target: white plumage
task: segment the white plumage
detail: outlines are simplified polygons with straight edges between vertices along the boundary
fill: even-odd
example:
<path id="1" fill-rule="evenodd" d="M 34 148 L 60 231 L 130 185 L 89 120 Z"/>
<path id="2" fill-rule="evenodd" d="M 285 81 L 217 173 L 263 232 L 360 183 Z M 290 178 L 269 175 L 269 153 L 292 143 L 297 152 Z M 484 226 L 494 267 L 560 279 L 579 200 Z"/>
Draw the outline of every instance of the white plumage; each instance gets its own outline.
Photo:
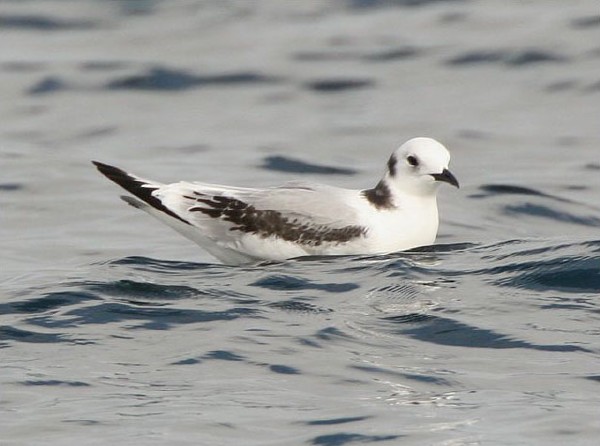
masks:
<path id="1" fill-rule="evenodd" d="M 163 184 L 141 178 L 112 166 L 94 162 L 101 172 L 136 197 L 121 197 L 128 203 L 151 214 L 195 242 L 216 258 L 227 264 L 239 264 L 261 260 L 279 260 L 308 255 L 380 254 L 404 250 L 434 243 L 438 228 L 437 189 L 441 181 L 458 186 L 458 182 L 448 170 L 449 154 L 444 146 L 431 138 L 414 138 L 405 143 L 390 156 L 384 176 L 374 188 L 366 190 L 351 190 L 316 183 L 292 182 L 276 187 L 261 189 L 245 188 L 194 182 Z"/>

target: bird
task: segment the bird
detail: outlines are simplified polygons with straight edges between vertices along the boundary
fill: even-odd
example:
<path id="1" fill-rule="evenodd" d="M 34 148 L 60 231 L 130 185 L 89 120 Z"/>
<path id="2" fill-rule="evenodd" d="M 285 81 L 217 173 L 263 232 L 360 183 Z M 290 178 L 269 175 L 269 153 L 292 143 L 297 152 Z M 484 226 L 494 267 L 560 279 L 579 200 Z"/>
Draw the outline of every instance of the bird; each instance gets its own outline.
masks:
<path id="1" fill-rule="evenodd" d="M 459 182 L 449 169 L 450 153 L 440 142 L 428 137 L 417 137 L 409 140 L 393 151 L 387 162 L 383 175 L 377 184 L 369 189 L 347 189 L 313 182 L 291 181 L 279 186 L 264 188 L 250 188 L 184 181 L 168 184 L 148 180 L 113 166 L 96 161 L 91 161 L 103 175 L 134 196 L 120 196 L 126 203 L 151 215 L 202 247 L 205 251 L 226 265 L 240 265 L 265 261 L 280 261 L 303 256 L 354 255 L 375 255 L 386 254 L 434 244 L 439 226 L 437 191 L 442 182 L 459 188 Z"/>

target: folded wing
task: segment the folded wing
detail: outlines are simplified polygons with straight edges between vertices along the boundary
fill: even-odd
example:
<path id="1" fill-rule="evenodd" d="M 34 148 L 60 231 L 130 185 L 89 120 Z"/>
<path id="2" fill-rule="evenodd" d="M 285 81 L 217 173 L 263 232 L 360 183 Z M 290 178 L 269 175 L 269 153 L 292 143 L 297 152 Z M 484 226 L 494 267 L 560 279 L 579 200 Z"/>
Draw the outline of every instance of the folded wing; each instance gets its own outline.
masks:
<path id="1" fill-rule="evenodd" d="M 342 243 L 363 235 L 364 229 L 359 222 L 356 210 L 349 205 L 347 200 L 340 200 L 339 196 L 349 192 L 336 188 L 314 184 L 292 183 L 277 188 L 261 189 L 248 189 L 197 183 L 187 183 L 184 182 L 166 186 L 156 191 L 155 195 L 160 198 L 162 204 L 183 219 L 204 230 L 207 236 L 223 242 L 229 239 L 236 242 L 242 234 L 265 238 L 275 238 L 309 247 L 314 247 L 326 243 Z"/>

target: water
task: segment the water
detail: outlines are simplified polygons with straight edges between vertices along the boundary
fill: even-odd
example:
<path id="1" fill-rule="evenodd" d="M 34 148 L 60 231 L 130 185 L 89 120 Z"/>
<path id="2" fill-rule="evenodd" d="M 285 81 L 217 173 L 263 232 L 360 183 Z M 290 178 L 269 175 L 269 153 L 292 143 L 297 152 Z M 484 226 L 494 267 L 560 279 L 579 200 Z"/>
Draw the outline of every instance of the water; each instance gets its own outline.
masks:
<path id="1" fill-rule="evenodd" d="M 599 133 L 600 14 L 596 1 L 551 2 L 342 0 L 301 2 L 69 1 L 3 1 L 1 10 L 0 102 L 0 242 L 2 249 L 0 317 L 0 445 L 72 444 L 341 445 L 361 444 L 444 445 L 596 444 L 600 431 L 599 393 L 600 189 Z M 441 223 L 438 245 L 388 256 L 311 258 L 233 268 L 219 265 L 189 242 L 118 200 L 119 191 L 95 172 L 90 159 L 110 162 L 157 180 L 195 179 L 258 187 L 299 178 L 358 188 L 373 187 L 391 150 L 416 134 L 434 136 L 448 145 L 461 189 L 443 188 L 440 198 Z"/>

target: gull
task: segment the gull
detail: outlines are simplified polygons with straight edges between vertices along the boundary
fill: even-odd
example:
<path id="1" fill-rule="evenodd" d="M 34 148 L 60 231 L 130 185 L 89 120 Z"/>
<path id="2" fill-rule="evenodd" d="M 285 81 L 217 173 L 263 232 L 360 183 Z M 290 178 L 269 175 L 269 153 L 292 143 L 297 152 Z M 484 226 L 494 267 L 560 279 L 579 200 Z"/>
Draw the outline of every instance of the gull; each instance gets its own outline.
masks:
<path id="1" fill-rule="evenodd" d="M 237 265 L 265 260 L 280 261 L 301 256 L 342 255 L 368 255 L 385 254 L 433 244 L 436 238 L 439 222 L 437 203 L 437 190 L 442 181 L 459 188 L 459 182 L 448 169 L 450 154 L 442 144 L 432 138 L 416 137 L 403 144 L 390 155 L 382 179 L 371 189 L 351 190 L 317 183 L 294 181 L 280 186 L 258 189 L 185 181 L 169 184 L 144 179 L 113 166 L 93 161 L 100 172 L 134 196 L 121 196 L 125 202 L 148 213 L 193 241 L 224 264 Z"/>

